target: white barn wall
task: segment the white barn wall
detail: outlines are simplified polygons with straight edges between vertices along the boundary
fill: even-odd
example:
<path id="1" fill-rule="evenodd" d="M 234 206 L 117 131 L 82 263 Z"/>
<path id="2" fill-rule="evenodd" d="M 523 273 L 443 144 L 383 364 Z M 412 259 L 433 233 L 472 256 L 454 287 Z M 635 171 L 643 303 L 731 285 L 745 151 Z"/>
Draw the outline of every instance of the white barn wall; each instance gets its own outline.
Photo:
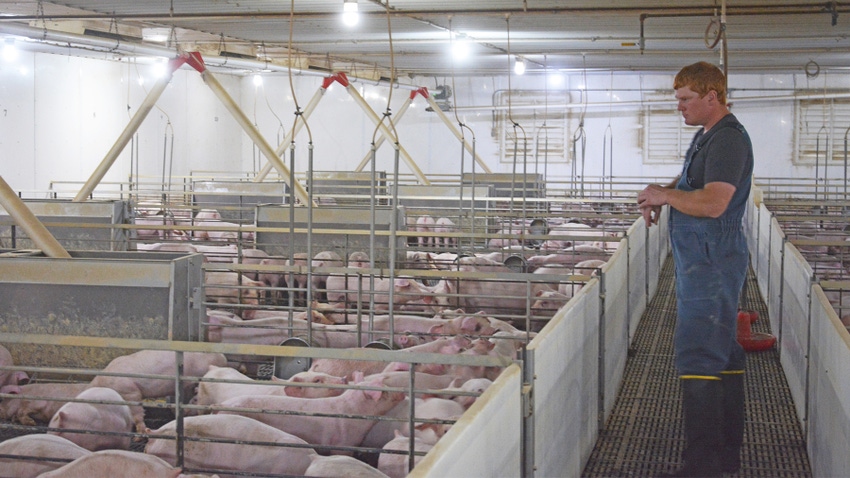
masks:
<path id="1" fill-rule="evenodd" d="M 0 122 L 0 174 L 17 190 L 45 190 L 52 180 L 85 181 L 114 142 L 153 84 L 152 66 L 38 53 L 23 52 L 14 64 L 0 61 Z M 186 67 L 180 69 L 139 130 L 140 176 L 155 179 L 162 177 L 163 139 L 169 118 L 175 132 L 173 175 L 182 176 L 199 170 L 250 171 L 254 165 L 252 143 L 195 71 Z M 308 121 L 313 135 L 315 170 L 352 170 L 368 151 L 375 126 L 337 82 L 331 86 Z M 588 108 L 585 117 L 586 145 L 585 175 L 600 176 L 604 133 L 610 122 L 614 135 L 614 175 L 668 178 L 678 173 L 679 165 L 644 165 L 639 141 L 643 134 L 635 106 Z M 793 165 L 794 102 L 786 100 L 779 102 L 739 102 L 733 109 L 751 132 L 757 159 L 755 170 L 756 177 L 813 177 L 814 168 Z M 267 74 L 261 87 L 254 86 L 252 77 L 216 72 L 217 78 L 274 147 L 283 135 L 277 115 L 287 131 L 292 126 L 294 106 L 286 73 Z M 425 112 L 426 102 L 419 96 L 397 126 L 399 140 L 426 175 L 459 174 L 460 144 L 434 113 Z M 498 162 L 498 146 L 491 136 L 492 116 L 489 108 L 495 91 L 509 89 L 507 78 L 458 77 L 453 91 L 459 107 L 477 106 L 481 109 L 459 111 L 459 119 L 475 131 L 477 152 L 494 172 L 511 172 L 512 164 Z M 570 73 L 566 83 L 574 102 L 580 102 L 585 79 L 590 87 L 588 102 L 640 102 L 643 92 L 657 91 L 671 95 L 672 74 Z M 847 75 L 822 73 L 816 80 L 802 75 L 734 75 L 729 75 L 734 100 L 745 96 L 786 95 L 789 87 L 814 91 L 842 87 Z M 358 81 L 353 83 L 380 116 L 386 110 L 388 87 Z M 292 75 L 300 107 L 305 107 L 322 82 L 320 77 Z M 128 146 L 103 181 L 126 181 L 130 174 L 130 151 Z M 511 78 L 511 89 L 544 89 L 542 75 Z M 377 169 L 392 173 L 393 151 L 385 144 L 378 153 Z M 297 137 L 297 171 L 307 168 L 306 130 Z M 548 176 L 562 179 L 570 177 L 571 164 L 549 164 Z M 411 91 L 397 88 L 392 91 L 392 110 L 394 117 Z M 435 80 L 420 78 L 421 84 L 434 90 Z M 471 171 L 471 154 L 465 154 L 465 171 Z M 440 84 L 451 84 L 451 78 L 438 78 Z M 406 174 L 411 171 L 402 161 L 400 171 Z M 529 158 L 528 172 L 534 172 L 533 158 Z M 144 86 L 139 85 L 139 75 L 145 78 Z"/>

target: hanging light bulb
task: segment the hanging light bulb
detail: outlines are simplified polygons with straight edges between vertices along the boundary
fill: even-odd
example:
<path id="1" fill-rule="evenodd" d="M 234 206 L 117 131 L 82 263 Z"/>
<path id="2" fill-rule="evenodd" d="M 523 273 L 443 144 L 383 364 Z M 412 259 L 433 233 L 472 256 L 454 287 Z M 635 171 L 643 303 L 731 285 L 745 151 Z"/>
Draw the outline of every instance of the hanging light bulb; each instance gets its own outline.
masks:
<path id="1" fill-rule="evenodd" d="M 525 60 L 520 57 L 516 57 L 516 59 L 514 67 L 514 72 L 518 75 L 522 75 L 525 73 L 526 69 Z"/>
<path id="2" fill-rule="evenodd" d="M 12 62 L 16 60 L 18 56 L 18 50 L 15 44 L 15 39 L 11 37 L 7 37 L 4 42 L 3 51 L 2 55 L 4 60 L 8 62 Z"/>
<path id="3" fill-rule="evenodd" d="M 452 54 L 455 60 L 462 60 L 466 59 L 469 55 L 469 47 L 470 41 L 466 35 L 458 35 L 454 37 L 452 44 Z"/>
<path id="4" fill-rule="evenodd" d="M 343 14 L 342 18 L 344 24 L 351 27 L 357 24 L 359 20 L 358 4 L 356 0 L 344 0 L 343 7 Z"/>
<path id="5" fill-rule="evenodd" d="M 263 82 L 263 77 L 259 74 L 254 74 L 253 77 L 253 83 L 255 87 L 257 87 L 262 86 Z"/>

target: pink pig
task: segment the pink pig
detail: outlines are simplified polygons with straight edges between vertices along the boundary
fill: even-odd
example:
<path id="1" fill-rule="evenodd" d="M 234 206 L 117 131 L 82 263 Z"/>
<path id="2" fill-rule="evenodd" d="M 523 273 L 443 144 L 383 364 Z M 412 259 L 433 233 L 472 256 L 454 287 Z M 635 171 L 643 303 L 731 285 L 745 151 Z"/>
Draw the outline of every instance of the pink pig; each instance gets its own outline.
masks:
<path id="1" fill-rule="evenodd" d="M 180 476 L 181 469 L 173 467 L 163 460 L 155 456 L 143 453 L 120 450 L 102 450 L 79 458 L 55 470 L 43 474 L 38 478 L 79 478 L 110 477 L 114 478 L 127 477 L 142 477 L 175 478 Z"/>
<path id="2" fill-rule="evenodd" d="M 130 433 L 133 429 L 133 420 L 128 406 L 123 404 L 110 404 L 75 402 L 68 402 L 59 409 L 49 423 L 49 427 L 60 429 L 60 431 L 51 431 L 47 433 L 65 438 L 86 449 L 92 451 L 107 449 L 129 449 L 131 441 Z M 91 387 L 82 392 L 75 398 L 85 400 L 121 402 L 122 398 L 116 391 L 103 387 Z M 128 435 L 105 435 L 74 432 L 65 430 L 86 430 L 100 432 L 126 432 Z"/>
<path id="3" fill-rule="evenodd" d="M 183 442 L 184 464 L 187 468 L 202 468 L 278 476 L 302 475 L 311 463 L 311 457 L 317 453 L 302 439 L 255 420 L 243 416 L 218 414 L 184 418 L 184 436 L 188 438 Z M 176 437 L 177 421 L 172 421 L 156 430 L 146 430 L 152 435 L 145 448 L 145 453 L 161 458 L 170 464 L 176 464 L 176 440 L 156 437 Z M 202 440 L 194 440 L 190 438 L 218 439 L 234 441 L 247 440 L 282 445 L 253 445 Z M 285 445 L 296 445 L 299 447 L 290 447 Z"/>
<path id="4" fill-rule="evenodd" d="M 33 478 L 62 466 L 65 462 L 57 460 L 73 460 L 92 453 L 87 450 L 64 438 L 58 436 L 46 434 L 31 434 L 11 438 L 0 443 L 0 455 L 7 455 L 20 456 L 22 459 L 8 458 L 0 458 L 0 464 L 3 476 L 12 476 L 18 478 Z M 31 458 L 43 458 L 48 459 L 43 461 Z"/>
<path id="5" fill-rule="evenodd" d="M 266 397 L 241 396 L 225 401 L 221 407 L 243 408 L 324 414 L 357 415 L 363 418 L 350 418 L 324 417 L 316 415 L 270 414 L 251 412 L 222 411 L 223 414 L 239 414 L 258 420 L 299 437 L 314 445 L 327 447 L 344 446 L 349 447 L 358 446 L 376 421 L 367 417 L 382 415 L 393 407 L 404 398 L 404 393 L 354 388 L 336 397 L 307 399 L 303 398 L 270 396 Z M 382 383 L 375 381 L 360 384 L 369 387 L 380 387 Z M 333 450 L 324 450 L 331 454 L 342 454 Z"/>

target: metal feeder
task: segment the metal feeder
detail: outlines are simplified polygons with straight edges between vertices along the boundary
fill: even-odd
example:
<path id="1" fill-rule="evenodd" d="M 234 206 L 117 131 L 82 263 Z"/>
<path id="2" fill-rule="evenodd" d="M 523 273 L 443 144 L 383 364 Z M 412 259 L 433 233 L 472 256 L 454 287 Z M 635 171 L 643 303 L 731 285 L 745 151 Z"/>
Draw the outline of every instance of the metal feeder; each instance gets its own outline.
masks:
<path id="1" fill-rule="evenodd" d="M 279 356 L 274 359 L 273 375 L 277 378 L 287 380 L 295 374 L 306 371 L 311 367 L 312 359 L 308 357 L 283 357 Z M 307 340 L 300 337 L 292 337 L 283 341 L 280 345 L 283 346 L 308 347 L 312 346 Z"/>
<path id="2" fill-rule="evenodd" d="M 397 350 L 402 348 L 394 343 L 390 343 L 389 338 L 383 338 L 367 343 L 364 348 L 384 350 Z"/>
<path id="3" fill-rule="evenodd" d="M 507 258 L 504 261 L 505 266 L 515 272 L 522 273 L 526 273 L 528 269 L 527 261 L 523 256 L 519 255 L 512 255 Z"/>

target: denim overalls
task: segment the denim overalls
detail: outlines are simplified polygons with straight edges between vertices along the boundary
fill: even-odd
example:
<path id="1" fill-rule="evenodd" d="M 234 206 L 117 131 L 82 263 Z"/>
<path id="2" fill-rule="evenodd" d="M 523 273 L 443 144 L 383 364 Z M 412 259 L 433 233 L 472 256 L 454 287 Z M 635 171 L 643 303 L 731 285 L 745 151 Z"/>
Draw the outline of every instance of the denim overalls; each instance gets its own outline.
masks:
<path id="1" fill-rule="evenodd" d="M 742 218 L 747 201 L 734 201 L 742 195 L 750 196 L 751 171 L 739 183 L 728 209 L 718 218 L 703 218 L 686 215 L 670 207 L 669 225 L 676 275 L 678 319 L 674 337 L 675 364 L 680 375 L 715 376 L 726 370 L 744 370 L 745 354 L 737 339 L 737 319 L 738 299 L 747 273 L 749 256 L 742 225 Z M 689 165 L 706 141 L 697 140 L 691 145 L 676 190 L 693 191 L 687 180 Z M 736 127 L 749 139 L 745 130 L 736 120 L 721 127 Z"/>

